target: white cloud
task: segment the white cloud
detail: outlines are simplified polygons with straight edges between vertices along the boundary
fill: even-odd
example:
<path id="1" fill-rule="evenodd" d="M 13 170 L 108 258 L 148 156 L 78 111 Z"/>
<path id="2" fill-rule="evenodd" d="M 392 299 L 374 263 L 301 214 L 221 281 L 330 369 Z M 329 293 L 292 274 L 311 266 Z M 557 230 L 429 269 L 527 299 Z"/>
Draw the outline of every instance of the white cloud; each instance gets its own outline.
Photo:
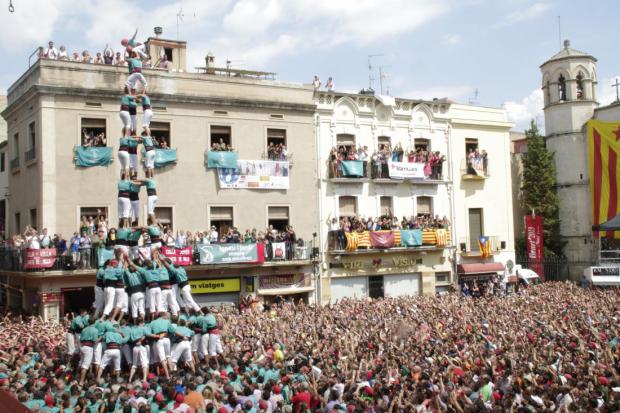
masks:
<path id="1" fill-rule="evenodd" d="M 597 96 L 598 100 L 601 106 L 607 105 L 615 101 L 617 97 L 615 87 L 610 86 L 615 83 L 617 78 L 620 82 L 620 75 L 619 75 L 608 78 L 605 78 L 599 81 L 597 87 L 598 85 Z"/>
<path id="2" fill-rule="evenodd" d="M 46 0 L 25 0 L 14 3 L 15 11 L 10 13 L 4 8 L 0 14 L 0 50 L 13 52 L 25 48 L 31 48 L 33 52 L 38 45 L 45 46 L 51 38 L 62 9 L 66 2 L 54 2 Z M 7 6 L 5 2 L 2 6 Z"/>
<path id="3" fill-rule="evenodd" d="M 536 2 L 532 4 L 527 7 L 516 10 L 510 13 L 502 20 L 495 25 L 495 27 L 499 27 L 508 26 L 527 21 L 532 20 L 540 16 L 550 10 L 554 5 L 553 3 L 545 1 L 540 2 Z"/>
<path id="4" fill-rule="evenodd" d="M 445 34 L 442 39 L 442 43 L 446 45 L 453 45 L 460 44 L 462 41 L 462 36 L 458 34 Z"/>
<path id="5" fill-rule="evenodd" d="M 473 86 L 463 85 L 457 85 L 453 86 L 446 86 L 432 87 L 414 90 L 402 94 L 403 97 L 414 99 L 420 99 L 447 98 L 453 101 L 460 102 L 467 102 L 469 98 L 472 98 L 475 92 L 475 88 Z"/>
<path id="6" fill-rule="evenodd" d="M 544 115 L 542 109 L 544 105 L 543 93 L 541 89 L 535 89 L 519 101 L 510 101 L 504 102 L 502 106 L 506 109 L 510 121 L 515 123 L 514 130 L 522 131 L 529 128 L 531 120 L 533 119 L 539 124 L 539 129 L 544 130 Z"/>

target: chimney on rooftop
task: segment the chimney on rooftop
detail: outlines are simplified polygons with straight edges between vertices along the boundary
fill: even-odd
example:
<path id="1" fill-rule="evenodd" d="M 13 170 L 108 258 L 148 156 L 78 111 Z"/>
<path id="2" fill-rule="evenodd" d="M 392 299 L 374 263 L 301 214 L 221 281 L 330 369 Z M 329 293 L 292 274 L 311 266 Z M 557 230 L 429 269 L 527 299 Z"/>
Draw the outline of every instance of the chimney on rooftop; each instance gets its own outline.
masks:
<path id="1" fill-rule="evenodd" d="M 154 26 L 154 33 L 156 38 L 159 38 L 161 34 L 162 36 L 163 30 L 164 29 L 160 26 L 156 26 L 155 28 Z"/>

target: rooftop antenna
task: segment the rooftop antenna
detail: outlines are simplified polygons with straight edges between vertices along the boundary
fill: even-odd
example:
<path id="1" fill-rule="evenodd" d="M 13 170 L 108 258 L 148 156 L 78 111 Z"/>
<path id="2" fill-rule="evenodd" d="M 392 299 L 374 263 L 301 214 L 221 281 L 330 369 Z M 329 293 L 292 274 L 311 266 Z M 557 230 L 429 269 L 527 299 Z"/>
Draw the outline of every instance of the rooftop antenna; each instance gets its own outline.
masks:
<path id="1" fill-rule="evenodd" d="M 388 74 L 384 72 L 384 68 L 388 67 L 390 66 L 380 66 L 379 69 L 380 90 L 380 92 L 382 95 L 384 94 L 383 81 L 386 80 L 386 95 L 389 95 L 389 85 L 387 81 L 389 80 L 389 76 Z"/>
<path id="2" fill-rule="evenodd" d="M 557 16 L 558 22 L 558 36 L 559 48 L 562 49 L 562 42 L 561 25 L 561 16 L 559 15 Z"/>
<path id="3" fill-rule="evenodd" d="M 620 100 L 620 96 L 619 92 L 620 82 L 619 84 L 618 79 L 617 77 L 615 83 L 610 86 L 615 87 L 616 91 L 616 102 L 619 102 Z"/>
<path id="4" fill-rule="evenodd" d="M 368 56 L 368 62 L 369 90 L 373 90 L 373 83 L 374 79 L 372 69 L 373 71 L 372 61 L 371 61 L 373 57 L 377 57 L 384 56 L 383 54 L 371 54 L 369 55 Z"/>
<path id="5" fill-rule="evenodd" d="M 474 97 L 473 99 L 469 99 L 469 102 L 467 102 L 471 105 L 476 105 L 478 104 L 478 100 L 479 92 L 478 88 L 475 88 L 474 93 Z"/>
<path id="6" fill-rule="evenodd" d="M 180 22 L 182 22 L 184 16 L 182 8 L 181 7 L 176 15 L 177 34 L 177 40 L 180 40 Z"/>

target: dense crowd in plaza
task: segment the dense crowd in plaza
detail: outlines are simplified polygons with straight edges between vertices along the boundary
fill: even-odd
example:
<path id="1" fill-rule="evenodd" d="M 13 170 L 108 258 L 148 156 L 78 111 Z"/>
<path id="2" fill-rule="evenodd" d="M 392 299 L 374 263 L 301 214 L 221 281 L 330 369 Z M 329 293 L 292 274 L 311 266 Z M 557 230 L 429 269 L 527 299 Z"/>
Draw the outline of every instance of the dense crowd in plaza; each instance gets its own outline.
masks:
<path id="1" fill-rule="evenodd" d="M 262 310 L 253 306 L 244 310 L 220 307 L 214 314 L 184 314 L 176 321 L 155 319 L 156 329 L 165 325 L 177 348 L 191 332 L 215 322 L 222 352 L 201 359 L 198 349 L 191 360 L 176 359 L 136 372 L 125 359 L 118 371 L 86 372 L 81 386 L 78 365 L 83 361 L 74 356 L 74 365 L 68 363 L 64 326 L 9 314 L 2 319 L 0 357 L 0 385 L 29 407 L 42 411 L 88 412 L 92 411 L 255 412 L 507 412 L 614 412 L 620 410 L 620 350 L 618 346 L 620 307 L 617 290 L 583 289 L 572 284 L 550 282 L 509 295 L 474 298 L 454 294 L 375 300 L 349 300 L 323 307 L 287 303 Z M 124 320 L 119 326 L 95 327 L 89 330 L 106 329 L 104 340 L 114 337 L 124 346 Z M 139 354 L 145 342 L 157 348 L 160 338 L 148 338 L 131 349 Z M 68 321 L 70 332 L 76 329 L 75 323 Z M 165 367 L 172 366 L 167 378 Z"/>

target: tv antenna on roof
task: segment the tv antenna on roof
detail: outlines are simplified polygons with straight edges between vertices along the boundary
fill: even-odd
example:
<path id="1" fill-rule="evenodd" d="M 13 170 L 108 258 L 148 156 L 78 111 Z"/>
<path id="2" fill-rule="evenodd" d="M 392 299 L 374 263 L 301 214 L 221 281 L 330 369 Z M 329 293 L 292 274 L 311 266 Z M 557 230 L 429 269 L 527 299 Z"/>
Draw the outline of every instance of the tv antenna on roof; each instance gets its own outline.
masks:
<path id="1" fill-rule="evenodd" d="M 380 66 L 379 69 L 380 90 L 380 92 L 383 96 L 384 91 L 383 84 L 385 79 L 386 83 L 386 90 L 385 94 L 387 95 L 391 94 L 389 92 L 389 85 L 388 80 L 389 82 L 390 76 L 383 70 L 391 66 Z"/>
<path id="2" fill-rule="evenodd" d="M 184 15 L 183 12 L 182 8 L 181 7 L 176 15 L 177 33 L 177 40 L 180 40 L 180 29 L 179 31 L 180 24 L 183 20 Z"/>
<path id="3" fill-rule="evenodd" d="M 373 83 L 374 79 L 372 69 L 373 71 L 372 61 L 371 61 L 373 57 L 380 57 L 385 55 L 383 54 L 372 54 L 368 55 L 368 69 L 369 75 L 368 73 L 369 79 L 369 90 L 373 90 Z"/>
<path id="4" fill-rule="evenodd" d="M 474 95 L 473 99 L 470 98 L 468 103 L 471 105 L 476 105 L 479 103 L 478 100 L 479 92 L 478 88 L 475 88 L 474 93 Z"/>

